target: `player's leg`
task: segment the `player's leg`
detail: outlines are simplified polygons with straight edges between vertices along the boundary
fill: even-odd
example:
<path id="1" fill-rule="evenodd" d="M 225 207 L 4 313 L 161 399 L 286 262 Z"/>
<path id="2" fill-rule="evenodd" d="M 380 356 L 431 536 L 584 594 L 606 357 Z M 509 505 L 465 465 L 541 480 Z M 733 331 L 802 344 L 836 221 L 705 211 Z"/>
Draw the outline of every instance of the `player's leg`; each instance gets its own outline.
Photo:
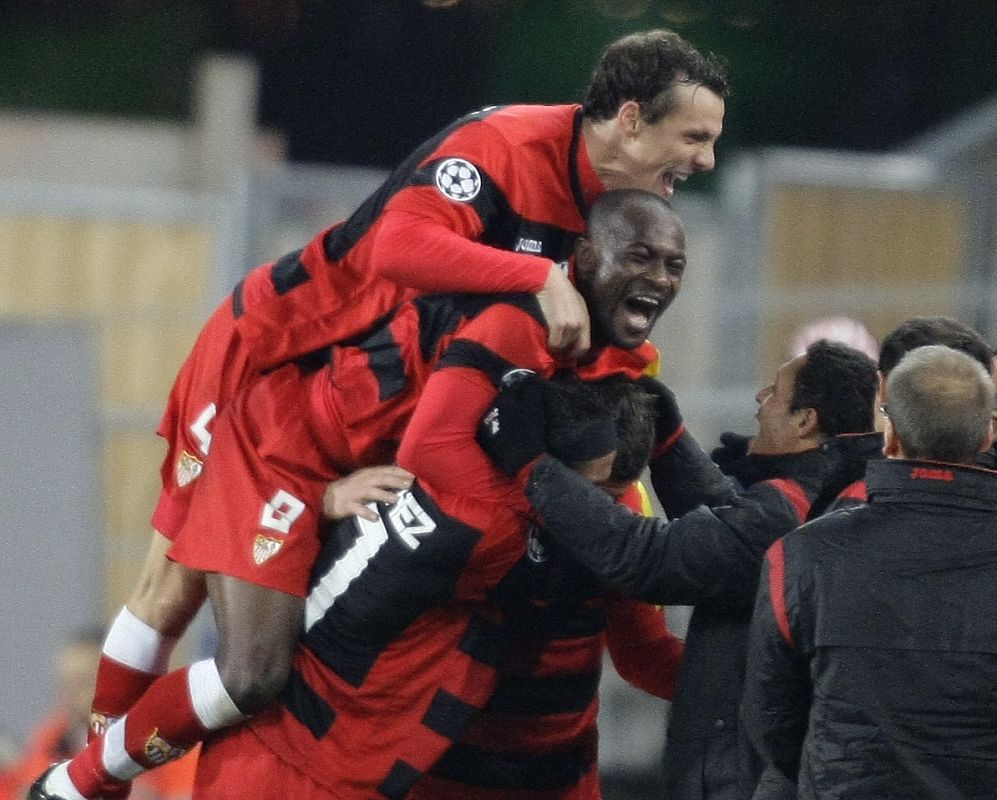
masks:
<path id="1" fill-rule="evenodd" d="M 230 300 L 224 301 L 209 318 L 177 376 L 157 432 L 168 444 L 161 470 L 162 490 L 152 519 L 154 530 L 142 572 L 132 593 L 110 627 L 96 681 L 91 721 L 91 736 L 102 731 L 110 721 L 123 715 L 157 677 L 165 673 L 174 646 L 204 601 L 205 593 L 203 576 L 167 559 L 165 554 L 185 522 L 194 489 L 202 473 L 212 440 L 213 426 L 219 409 L 227 406 L 238 389 L 252 378 L 249 356 L 236 329 Z"/>
<path id="2" fill-rule="evenodd" d="M 129 711 L 67 763 L 60 764 L 44 778 L 35 796 L 76 800 L 121 792 L 137 774 L 178 757 L 208 734 L 241 720 L 273 699 L 287 677 L 301 623 L 310 570 L 319 549 L 318 530 L 325 484 L 338 476 L 326 468 L 304 419 L 309 378 L 292 366 L 261 379 L 232 402 L 216 421 L 210 468 L 201 475 L 190 498 L 187 520 L 170 547 L 168 557 L 204 575 L 220 639 L 216 656 L 156 678 Z"/>
<path id="3" fill-rule="evenodd" d="M 109 628 L 99 666 L 91 710 L 90 737 L 101 734 L 109 724 L 126 713 L 157 677 L 167 673 L 170 658 L 176 643 L 202 605 L 206 594 L 203 574 L 167 559 L 166 554 L 172 542 L 154 530 L 140 578 L 130 597 Z"/>
<path id="4" fill-rule="evenodd" d="M 79 800 L 121 793 L 141 773 L 180 757 L 209 734 L 241 721 L 273 700 L 287 678 L 303 613 L 303 598 L 213 572 L 206 579 L 219 633 L 219 643 L 215 658 L 205 659 L 157 678 L 124 716 L 110 725 L 105 733 L 93 739 L 78 755 L 47 773 L 33 797 L 66 800 Z"/>

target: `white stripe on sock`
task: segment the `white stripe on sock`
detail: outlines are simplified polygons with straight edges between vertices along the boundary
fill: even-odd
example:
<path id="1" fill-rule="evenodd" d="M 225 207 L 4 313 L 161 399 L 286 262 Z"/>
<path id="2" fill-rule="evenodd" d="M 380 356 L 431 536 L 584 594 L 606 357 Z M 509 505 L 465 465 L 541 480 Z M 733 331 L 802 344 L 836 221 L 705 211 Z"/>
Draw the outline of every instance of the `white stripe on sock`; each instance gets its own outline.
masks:
<path id="1" fill-rule="evenodd" d="M 125 724 L 127 719 L 127 715 L 112 724 L 108 729 L 104 738 L 101 759 L 104 767 L 108 773 L 122 781 L 130 781 L 145 770 L 143 766 L 132 759 L 125 749 Z"/>
<path id="2" fill-rule="evenodd" d="M 164 637 L 152 627 L 133 614 L 127 607 L 123 607 L 111 625 L 104 643 L 103 652 L 108 657 L 133 669 L 153 675 L 163 675 L 167 671 L 170 657 L 178 639 L 174 637 Z"/>
<path id="3" fill-rule="evenodd" d="M 216 730 L 246 719 L 246 715 L 239 711 L 223 684 L 214 659 L 207 659 L 191 665 L 188 672 L 188 684 L 193 708 L 203 727 L 208 730 Z"/>
<path id="4" fill-rule="evenodd" d="M 68 775 L 68 760 L 57 765 L 47 777 L 43 787 L 49 794 L 67 800 L 86 800 L 82 794 L 77 790 Z"/>

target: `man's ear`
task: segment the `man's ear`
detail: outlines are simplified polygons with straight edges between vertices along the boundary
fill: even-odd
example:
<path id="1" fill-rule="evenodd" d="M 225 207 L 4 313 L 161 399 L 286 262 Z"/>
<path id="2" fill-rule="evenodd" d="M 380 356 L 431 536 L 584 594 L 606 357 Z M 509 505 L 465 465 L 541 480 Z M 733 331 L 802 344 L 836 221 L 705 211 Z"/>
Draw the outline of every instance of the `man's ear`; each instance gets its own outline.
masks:
<path id="1" fill-rule="evenodd" d="M 980 452 L 983 452 L 989 449 L 997 438 L 997 416 L 992 415 L 989 427 L 980 448 Z"/>
<path id="2" fill-rule="evenodd" d="M 874 409 L 873 413 L 874 417 L 874 429 L 881 432 L 885 430 L 887 426 L 887 422 L 885 416 L 881 410 L 886 405 L 886 377 L 882 371 L 877 370 L 877 375 L 878 383 Z"/>
<path id="3" fill-rule="evenodd" d="M 633 137 L 638 133 L 643 122 L 639 104 L 633 100 L 627 100 L 621 104 L 617 112 L 616 118 L 622 133 L 625 137 Z"/>
<path id="4" fill-rule="evenodd" d="M 797 422 L 798 432 L 801 439 L 814 438 L 818 438 L 822 435 L 819 422 L 819 416 L 817 410 L 811 407 L 806 407 L 797 410 L 798 416 Z"/>
<path id="5" fill-rule="evenodd" d="M 891 458 L 903 458 L 902 447 L 899 438 L 893 425 L 887 423 L 884 433 L 884 439 L 883 452 L 886 457 Z"/>
<path id="6" fill-rule="evenodd" d="M 597 247 L 587 235 L 579 237 L 576 241 L 574 250 L 575 258 L 575 273 L 576 281 L 579 279 L 585 280 L 591 277 L 594 271 L 594 266 L 597 262 L 599 257 Z"/>

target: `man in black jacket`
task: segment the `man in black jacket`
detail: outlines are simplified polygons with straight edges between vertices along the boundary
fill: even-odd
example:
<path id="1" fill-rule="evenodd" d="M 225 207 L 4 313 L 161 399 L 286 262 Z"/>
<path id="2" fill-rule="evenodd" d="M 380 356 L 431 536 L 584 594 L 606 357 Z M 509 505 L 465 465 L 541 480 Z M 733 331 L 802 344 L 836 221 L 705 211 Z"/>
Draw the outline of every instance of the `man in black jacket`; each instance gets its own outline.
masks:
<path id="1" fill-rule="evenodd" d="M 759 431 L 737 477 L 745 490 L 739 493 L 686 433 L 669 392 L 658 384 L 662 444 L 652 465 L 652 481 L 670 521 L 638 517 L 620 509 L 578 480 L 558 460 L 542 456 L 527 473 L 527 494 L 547 531 L 569 552 L 618 592 L 659 604 L 694 605 L 670 720 L 665 795 L 670 798 L 749 798 L 758 776 L 758 766 L 749 762 L 737 729 L 747 634 L 763 553 L 773 541 L 803 523 L 824 482 L 825 462 L 819 446 L 826 437 L 871 430 L 876 365 L 866 356 L 841 344 L 822 341 L 779 368 L 774 383 L 757 393 Z M 512 392 L 498 400 L 507 404 L 503 437 L 523 439 L 514 423 L 535 418 L 537 412 L 517 406 Z M 483 443 L 488 452 L 503 448 L 502 439 Z"/>
<path id="2" fill-rule="evenodd" d="M 879 384 L 875 406 L 878 411 L 886 403 L 885 384 L 891 372 L 909 352 L 919 347 L 930 345 L 942 345 L 965 353 L 975 359 L 986 369 L 992 372 L 993 350 L 980 334 L 968 325 L 949 317 L 936 316 L 909 318 L 893 329 L 883 340 L 878 360 Z M 859 505 L 867 501 L 867 490 L 865 482 L 866 464 L 868 460 L 882 457 L 882 431 L 886 423 L 881 414 L 877 414 L 877 433 L 855 438 L 848 437 L 832 443 L 829 459 L 840 464 L 838 471 L 840 478 L 829 480 L 825 487 L 826 503 L 816 502 L 810 518 L 817 517 L 817 511 L 835 510 Z M 991 453 L 980 453 L 977 464 L 984 467 L 992 467 Z M 836 498 L 829 495 L 835 491 L 839 492 Z"/>
<path id="3" fill-rule="evenodd" d="M 987 370 L 967 355 L 942 346 L 926 346 L 910 352 L 890 374 L 886 387 L 885 459 L 869 463 L 867 505 L 817 519 L 775 543 L 767 554 L 752 626 L 743 714 L 747 733 L 770 767 L 798 785 L 799 798 L 992 798 L 997 781 L 997 762 L 993 759 L 997 728 L 993 697 L 997 671 L 997 474 L 972 466 L 979 452 L 993 443 L 994 388 Z"/>

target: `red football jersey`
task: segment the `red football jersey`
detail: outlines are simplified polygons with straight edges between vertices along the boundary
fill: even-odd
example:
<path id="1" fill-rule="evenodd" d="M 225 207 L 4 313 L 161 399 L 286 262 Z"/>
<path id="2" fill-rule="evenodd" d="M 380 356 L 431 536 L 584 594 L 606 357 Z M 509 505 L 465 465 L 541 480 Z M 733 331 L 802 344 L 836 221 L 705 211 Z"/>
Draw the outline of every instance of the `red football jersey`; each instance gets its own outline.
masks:
<path id="1" fill-rule="evenodd" d="M 536 292 L 544 285 L 551 262 L 567 261 L 583 225 L 588 203 L 605 190 L 590 165 L 581 136 L 581 112 L 579 106 L 511 106 L 487 109 L 464 117 L 418 148 L 347 221 L 323 231 L 300 250 L 252 270 L 211 316 L 177 378 L 158 431 L 169 443 L 162 469 L 163 489 L 153 519 L 154 528 L 173 539 L 187 514 L 191 486 L 201 473 L 211 444 L 213 420 L 241 389 L 262 372 L 363 331 L 401 301 L 423 291 Z"/>
<path id="2" fill-rule="evenodd" d="M 400 441 L 399 462 L 436 490 L 479 498 L 491 497 L 524 515 L 528 509 L 516 483 L 500 473 L 478 446 L 474 436 L 505 372 L 521 367 L 549 377 L 560 365 L 547 351 L 538 303 L 533 295 L 433 295 L 406 302 L 360 341 L 325 352 L 326 364 L 290 364 L 263 377 L 241 393 L 216 422 L 212 459 L 214 467 L 197 482 L 188 516 L 171 549 L 169 557 L 193 569 L 227 574 L 268 588 L 305 596 L 308 575 L 318 550 L 324 486 L 351 470 L 393 461 Z M 657 355 L 651 344 L 629 352 L 607 348 L 577 373 L 586 377 L 619 372 L 635 378 Z"/>

